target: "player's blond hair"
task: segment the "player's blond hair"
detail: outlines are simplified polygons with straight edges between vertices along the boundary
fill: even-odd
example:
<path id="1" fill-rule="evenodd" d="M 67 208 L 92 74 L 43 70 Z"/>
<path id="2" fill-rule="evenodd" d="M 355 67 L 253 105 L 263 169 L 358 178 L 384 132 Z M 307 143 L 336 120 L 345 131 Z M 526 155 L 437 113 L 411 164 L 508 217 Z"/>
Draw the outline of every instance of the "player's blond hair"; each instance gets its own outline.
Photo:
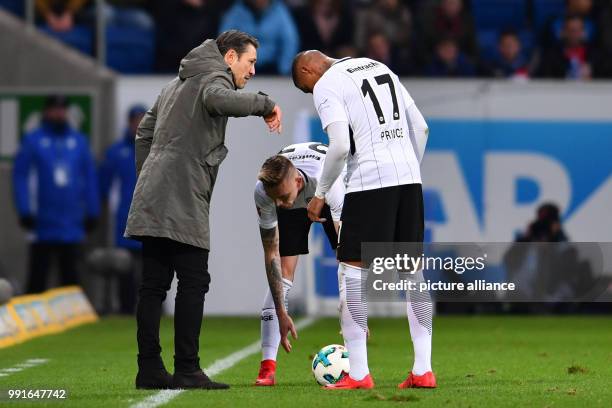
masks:
<path id="1" fill-rule="evenodd" d="M 284 181 L 286 177 L 290 175 L 291 171 L 294 167 L 290 160 L 281 155 L 274 155 L 266 160 L 263 164 L 258 175 L 258 180 L 262 182 L 264 189 L 271 189 L 276 187 Z"/>

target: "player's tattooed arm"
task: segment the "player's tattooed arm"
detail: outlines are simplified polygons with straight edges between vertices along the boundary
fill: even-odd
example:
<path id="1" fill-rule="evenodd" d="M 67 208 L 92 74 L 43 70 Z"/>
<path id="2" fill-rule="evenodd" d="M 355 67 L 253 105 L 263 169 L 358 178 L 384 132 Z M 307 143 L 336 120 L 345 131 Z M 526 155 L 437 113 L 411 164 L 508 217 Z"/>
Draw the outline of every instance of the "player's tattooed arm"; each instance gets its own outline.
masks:
<path id="1" fill-rule="evenodd" d="M 294 324 L 284 307 L 281 265 L 281 259 L 279 251 L 279 235 L 278 228 L 265 229 L 260 227 L 260 232 L 265 255 L 265 260 L 266 272 L 270 290 L 276 309 L 281 338 L 280 343 L 287 352 L 290 352 L 292 347 L 287 335 L 290 333 L 294 339 L 297 339 L 297 332 Z"/>
<path id="2" fill-rule="evenodd" d="M 275 306 L 277 310 L 284 310 L 282 277 L 281 268 L 281 262 L 279 250 L 279 237 L 278 228 L 276 227 L 269 229 L 260 228 L 260 232 L 262 243 L 264 250 L 266 274 L 270 290 Z"/>

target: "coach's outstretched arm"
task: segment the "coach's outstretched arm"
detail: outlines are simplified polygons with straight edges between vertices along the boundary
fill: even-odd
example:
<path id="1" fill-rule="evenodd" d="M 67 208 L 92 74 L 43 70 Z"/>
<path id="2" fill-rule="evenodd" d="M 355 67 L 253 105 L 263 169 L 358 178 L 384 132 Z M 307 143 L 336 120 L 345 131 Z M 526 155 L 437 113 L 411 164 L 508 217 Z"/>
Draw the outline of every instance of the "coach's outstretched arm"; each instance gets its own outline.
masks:
<path id="1" fill-rule="evenodd" d="M 271 131 L 280 130 L 281 112 L 280 108 L 273 100 L 263 93 L 254 94 L 256 93 L 240 92 L 235 90 L 233 84 L 224 76 L 218 76 L 209 82 L 203 91 L 203 103 L 205 108 L 210 115 L 217 116 L 246 117 L 244 116 L 263 116 Z"/>
<path id="2" fill-rule="evenodd" d="M 154 131 L 157 118 L 158 105 L 160 96 L 158 97 L 152 108 L 146 112 L 137 129 L 135 140 L 135 147 L 136 169 L 137 175 L 139 175 L 143 165 L 149 153 L 153 140 Z"/>
<path id="3" fill-rule="evenodd" d="M 325 203 L 325 196 L 332 187 L 342 172 L 348 155 L 350 150 L 350 145 L 349 126 L 348 122 L 334 122 L 328 125 L 326 129 L 329 140 L 329 145 L 320 179 L 315 192 L 315 195 L 310 202 L 307 208 L 310 220 L 317 222 L 323 222 L 324 220 L 320 218 L 320 213 Z"/>
<path id="4" fill-rule="evenodd" d="M 274 302 L 279 325 L 279 329 L 281 337 L 281 343 L 283 347 L 287 352 L 291 352 L 291 345 L 288 339 L 288 334 L 290 331 L 294 339 L 297 339 L 297 333 L 293 322 L 284 306 L 283 295 L 283 288 L 281 266 L 281 259 L 279 251 L 279 239 L 278 226 L 268 229 L 260 228 L 260 232 L 264 253 L 266 273 L 270 291 L 272 297 Z"/>

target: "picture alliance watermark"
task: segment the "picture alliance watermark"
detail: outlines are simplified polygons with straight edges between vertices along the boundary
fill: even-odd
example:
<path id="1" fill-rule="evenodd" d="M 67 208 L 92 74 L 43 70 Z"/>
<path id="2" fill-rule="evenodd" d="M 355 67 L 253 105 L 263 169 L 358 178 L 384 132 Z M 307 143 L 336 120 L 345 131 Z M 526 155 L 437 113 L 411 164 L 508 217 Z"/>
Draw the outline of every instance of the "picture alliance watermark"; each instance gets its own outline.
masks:
<path id="1" fill-rule="evenodd" d="M 398 282 L 388 282 L 382 279 L 373 279 L 372 288 L 377 291 L 416 291 L 420 292 L 441 291 L 497 291 L 516 290 L 516 285 L 512 282 L 488 282 L 483 279 L 467 282 L 455 282 L 423 280 L 424 279 L 415 280 L 414 276 L 418 271 L 427 270 L 451 271 L 461 275 L 467 271 L 483 271 L 486 267 L 487 253 L 477 257 L 451 257 L 429 256 L 422 255 L 418 257 L 414 257 L 407 254 L 397 254 L 393 257 L 377 257 L 372 260 L 370 271 L 377 276 L 389 271 L 395 271 L 400 277 Z M 408 274 L 411 278 L 400 279 Z"/>
<path id="2" fill-rule="evenodd" d="M 362 273 L 362 289 L 368 301 L 404 301 L 408 296 L 421 294 L 432 301 L 469 302 L 612 302 L 612 243 L 527 242 L 462 243 L 362 243 L 362 261 L 369 267 Z"/>
<path id="3" fill-rule="evenodd" d="M 433 281 L 429 280 L 418 282 L 402 279 L 398 282 L 386 282 L 381 279 L 373 281 L 372 286 L 374 290 L 381 291 L 415 291 L 419 292 L 442 291 L 486 291 L 512 291 L 516 290 L 516 285 L 512 282 L 488 282 L 483 279 L 465 283 L 463 282 L 455 282 Z"/>

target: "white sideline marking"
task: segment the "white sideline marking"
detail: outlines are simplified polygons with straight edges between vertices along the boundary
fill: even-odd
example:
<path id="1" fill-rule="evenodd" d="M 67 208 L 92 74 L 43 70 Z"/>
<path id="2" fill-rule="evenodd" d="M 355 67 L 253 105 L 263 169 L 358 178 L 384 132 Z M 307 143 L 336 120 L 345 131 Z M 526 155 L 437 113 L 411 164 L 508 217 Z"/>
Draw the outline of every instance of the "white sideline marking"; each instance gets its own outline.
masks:
<path id="1" fill-rule="evenodd" d="M 28 368 L 31 368 L 45 363 L 49 361 L 48 359 L 29 359 L 12 367 L 4 368 L 0 369 L 0 377 L 6 377 L 14 373 L 20 372 Z"/>
<path id="2" fill-rule="evenodd" d="M 260 351 L 261 345 L 259 340 L 221 359 L 215 361 L 208 367 L 203 370 L 210 376 L 215 376 L 224 371 L 232 367 L 242 360 Z M 132 408 L 154 408 L 166 404 L 186 390 L 178 389 L 176 390 L 162 390 L 138 403 L 130 406 Z M 295 324 L 297 330 L 303 329 L 315 323 L 317 319 L 312 317 L 306 317 Z"/>

